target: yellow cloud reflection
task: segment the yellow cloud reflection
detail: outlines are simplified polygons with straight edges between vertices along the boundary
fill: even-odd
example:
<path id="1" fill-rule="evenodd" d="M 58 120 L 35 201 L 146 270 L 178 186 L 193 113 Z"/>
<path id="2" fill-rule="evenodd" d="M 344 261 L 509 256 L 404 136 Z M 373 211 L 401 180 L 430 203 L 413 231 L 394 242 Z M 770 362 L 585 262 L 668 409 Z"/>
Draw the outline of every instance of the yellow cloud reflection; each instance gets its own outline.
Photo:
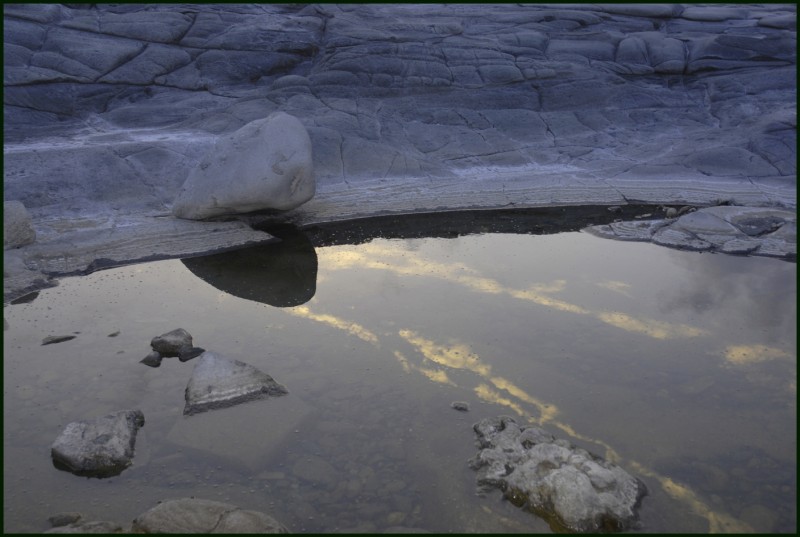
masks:
<path id="1" fill-rule="evenodd" d="M 456 344 L 449 346 L 441 345 L 427 339 L 421 337 L 413 331 L 407 330 L 400 330 L 399 334 L 412 345 L 416 347 L 423 356 L 429 360 L 438 364 L 456 369 L 465 369 L 476 373 L 484 377 L 488 377 L 491 370 L 490 366 L 482 363 L 477 355 L 472 352 L 468 345 L 462 344 Z"/>
<path id="2" fill-rule="evenodd" d="M 519 416 L 525 416 L 526 414 L 522 407 L 517 403 L 503 396 L 498 392 L 492 389 L 487 384 L 479 384 L 474 390 L 478 397 L 488 402 L 508 407 L 515 411 Z"/>
<path id="3" fill-rule="evenodd" d="M 394 355 L 401 364 L 405 372 L 417 371 L 433 382 L 455 386 L 457 385 L 448 376 L 446 372 L 442 370 L 426 368 L 410 363 L 406 357 L 400 351 L 394 351 Z"/>
<path id="4" fill-rule="evenodd" d="M 682 324 L 674 324 L 652 320 L 634 318 L 626 314 L 619 312 L 596 312 L 597 318 L 611 325 L 631 332 L 640 333 L 658 339 L 667 339 L 679 337 L 684 337 L 686 338 L 707 335 L 708 331 Z"/>
<path id="5" fill-rule="evenodd" d="M 345 331 L 365 341 L 373 344 L 379 347 L 379 341 L 376 335 L 361 325 L 356 323 L 347 321 L 329 314 L 321 314 L 313 313 L 307 306 L 299 306 L 291 308 L 285 308 L 283 311 L 296 316 L 316 321 Z"/>
<path id="6" fill-rule="evenodd" d="M 726 347 L 724 354 L 725 360 L 736 365 L 744 365 L 758 363 L 770 360 L 782 358 L 791 358 L 790 354 L 780 349 L 758 344 L 756 345 L 734 345 Z"/>
<path id="7" fill-rule="evenodd" d="M 636 472 L 658 481 L 666 493 L 675 499 L 689 505 L 693 512 L 707 520 L 709 524 L 709 533 L 753 533 L 754 529 L 747 524 L 724 513 L 715 511 L 700 499 L 692 490 L 668 477 L 663 476 L 643 466 L 635 461 L 630 461 L 631 465 Z"/>
<path id="8" fill-rule="evenodd" d="M 474 372 L 483 380 L 473 389 L 476 396 L 485 401 L 507 407 L 529 422 L 541 425 L 547 422 L 575 438 L 603 447 L 605 459 L 619 464 L 621 458 L 607 443 L 580 434 L 569 425 L 555 419 L 559 412 L 557 407 L 535 398 L 505 378 L 491 375 L 491 369 L 468 345 L 458 342 L 447 345 L 440 344 L 423 337 L 411 330 L 400 330 L 399 334 L 427 360 L 444 367 Z M 662 476 L 634 461 L 629 463 L 639 474 L 655 479 L 671 497 L 688 505 L 694 512 L 708 521 L 710 533 L 749 532 L 754 531 L 748 525 L 724 513 L 715 511 L 699 499 L 693 491 L 667 477 Z M 282 310 L 293 315 L 325 324 L 341 330 L 380 347 L 378 336 L 360 325 L 331 315 L 312 313 L 308 307 L 301 306 Z M 445 371 L 414 364 L 401 351 L 393 351 L 394 355 L 406 373 L 416 371 L 435 383 L 456 386 Z M 526 411 L 524 403 L 534 406 L 539 414 L 538 418 Z"/>
<path id="9" fill-rule="evenodd" d="M 607 280 L 600 282 L 596 282 L 597 286 L 622 294 L 628 297 L 632 297 L 628 289 L 632 286 L 624 282 L 612 280 Z"/>
<path id="10" fill-rule="evenodd" d="M 566 280 L 561 279 L 548 283 L 535 284 L 525 289 L 510 288 L 493 279 L 484 277 L 463 263 L 443 263 L 424 259 L 420 254 L 394 243 L 384 244 L 373 242 L 358 246 L 358 251 L 340 247 L 322 250 L 319 255 L 321 264 L 329 270 L 345 269 L 357 266 L 364 268 L 389 271 L 401 275 L 437 277 L 463 286 L 473 291 L 488 294 L 505 294 L 520 300 L 525 300 L 555 310 L 585 315 L 592 315 L 601 321 L 620 329 L 649 336 L 658 339 L 685 338 L 706 335 L 707 331 L 681 324 L 676 325 L 659 321 L 634 318 L 621 312 L 595 312 L 583 307 L 547 295 L 563 291 L 566 287 Z M 616 281 L 605 281 L 597 284 L 621 292 L 630 285 Z"/>

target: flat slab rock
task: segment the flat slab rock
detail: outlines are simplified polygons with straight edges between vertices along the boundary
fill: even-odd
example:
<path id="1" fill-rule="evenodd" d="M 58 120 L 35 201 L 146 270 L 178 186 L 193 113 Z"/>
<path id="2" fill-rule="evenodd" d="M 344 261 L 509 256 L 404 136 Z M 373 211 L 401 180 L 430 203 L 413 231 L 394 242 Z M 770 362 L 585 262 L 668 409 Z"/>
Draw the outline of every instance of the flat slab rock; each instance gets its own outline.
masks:
<path id="1" fill-rule="evenodd" d="M 606 225 L 588 226 L 585 231 L 601 237 L 620 240 L 652 242 L 661 245 L 684 250 L 720 252 L 733 254 L 765 256 L 792 259 L 796 258 L 796 213 L 792 211 L 768 208 L 729 206 L 717 206 L 704 208 L 673 218 L 645 221 L 621 221 Z"/>
<path id="2" fill-rule="evenodd" d="M 140 410 L 126 410 L 117 412 L 89 421 L 78 421 L 69 423 L 52 445 L 51 454 L 55 465 L 78 475 L 97 477 L 110 477 L 120 473 L 132 463 L 137 430 L 144 425 L 144 416 Z"/>
<path id="3" fill-rule="evenodd" d="M 275 519 L 261 512 L 241 509 L 231 504 L 208 500 L 189 498 L 183 498 L 163 502 L 136 518 L 133 522 L 132 532 L 137 533 L 218 533 L 222 534 L 235 533 L 289 533 L 288 529 Z"/>
<path id="4" fill-rule="evenodd" d="M 278 383 L 269 375 L 248 364 L 226 358 L 216 353 L 205 351 L 198 359 L 185 392 L 186 404 L 184 410 L 185 416 L 214 409 L 223 408 L 258 399 L 288 394 L 287 389 Z"/>
<path id="5" fill-rule="evenodd" d="M 621 468 L 540 429 L 535 427 L 520 427 L 513 418 L 502 416 L 482 420 L 474 425 L 481 451 L 470 461 L 470 466 L 478 471 L 477 480 L 479 487 L 484 490 L 499 488 L 504 491 L 504 496 L 517 506 L 531 511 L 545 519 L 556 532 L 574 532 L 621 531 L 633 527 L 637 520 L 637 510 L 647 490 L 644 484 Z"/>

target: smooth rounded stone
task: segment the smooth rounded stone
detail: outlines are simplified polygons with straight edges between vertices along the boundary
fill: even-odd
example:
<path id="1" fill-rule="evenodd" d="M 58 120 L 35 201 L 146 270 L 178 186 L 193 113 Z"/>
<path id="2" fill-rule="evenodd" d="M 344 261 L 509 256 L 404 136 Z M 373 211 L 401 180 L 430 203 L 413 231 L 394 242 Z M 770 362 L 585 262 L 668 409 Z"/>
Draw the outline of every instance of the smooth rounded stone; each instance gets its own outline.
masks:
<path id="1" fill-rule="evenodd" d="M 101 534 L 112 534 L 125 533 L 121 525 L 113 522 L 105 521 L 88 521 L 84 522 L 78 521 L 77 522 L 52 528 L 43 533 L 67 533 L 90 534 L 94 533 Z"/>
<path id="2" fill-rule="evenodd" d="M 467 402 L 459 401 L 455 401 L 457 402 L 452 402 L 450 406 L 454 409 L 461 412 L 468 412 L 469 410 L 469 405 Z"/>
<path id="3" fill-rule="evenodd" d="M 647 490 L 643 482 L 629 474 L 625 470 L 562 439 L 555 439 L 549 433 L 534 427 L 520 427 L 513 418 L 502 416 L 482 420 L 473 426 L 481 450 L 470 461 L 470 466 L 478 472 L 477 481 L 481 488 L 499 488 L 504 491 L 504 496 L 516 506 L 532 511 L 545 519 L 554 531 L 582 532 L 621 531 L 635 527 L 639 505 Z"/>
<path id="4" fill-rule="evenodd" d="M 36 233 L 33 227 L 31 216 L 22 202 L 18 201 L 4 201 L 3 208 L 3 218 L 4 250 L 15 248 L 36 242 Z"/>
<path id="5" fill-rule="evenodd" d="M 298 119 L 283 112 L 276 112 L 263 119 L 252 121 L 234 133 L 222 137 L 213 148 L 190 173 L 175 200 L 172 211 L 175 216 L 188 219 L 202 219 L 221 215 L 243 213 L 266 209 L 290 210 L 313 198 L 316 188 L 313 172 L 311 141 L 307 131 Z"/>
<path id="6" fill-rule="evenodd" d="M 139 362 L 148 366 L 153 367 L 160 367 L 163 356 L 157 351 L 153 351 Z"/>
<path id="7" fill-rule="evenodd" d="M 187 498 L 183 498 L 163 502 L 134 519 L 132 529 L 136 533 L 289 533 L 288 529 L 275 519 L 261 512 L 241 509 L 234 505 L 210 500 Z"/>
<path id="8" fill-rule="evenodd" d="M 153 350 L 159 353 L 164 357 L 175 357 L 192 348 L 192 337 L 184 328 L 179 328 L 155 337 L 151 341 L 151 346 Z"/>
<path id="9" fill-rule="evenodd" d="M 78 512 L 61 512 L 63 513 L 58 513 L 49 517 L 48 522 L 54 527 L 64 526 L 70 524 L 76 523 L 83 518 L 82 514 Z"/>
<path id="10" fill-rule="evenodd" d="M 206 351 L 199 358 L 195 366 L 185 392 L 186 403 L 183 415 L 190 415 L 214 409 L 224 408 L 253 400 L 288 394 L 287 389 L 278 383 L 269 375 L 248 364 L 239 361 L 228 359 L 218 354 Z"/>
<path id="11" fill-rule="evenodd" d="M 306 457 L 302 457 L 292 466 L 292 474 L 306 481 L 322 484 L 330 488 L 335 486 L 339 481 L 339 474 L 333 466 L 327 461 L 318 456 L 313 455 Z"/>
<path id="12" fill-rule="evenodd" d="M 117 412 L 89 421 L 70 422 L 52 445 L 51 454 L 55 465 L 76 474 L 97 477 L 110 477 L 120 473 L 132 463 L 137 430 L 144 425 L 144 416 L 140 410 L 127 410 Z"/>

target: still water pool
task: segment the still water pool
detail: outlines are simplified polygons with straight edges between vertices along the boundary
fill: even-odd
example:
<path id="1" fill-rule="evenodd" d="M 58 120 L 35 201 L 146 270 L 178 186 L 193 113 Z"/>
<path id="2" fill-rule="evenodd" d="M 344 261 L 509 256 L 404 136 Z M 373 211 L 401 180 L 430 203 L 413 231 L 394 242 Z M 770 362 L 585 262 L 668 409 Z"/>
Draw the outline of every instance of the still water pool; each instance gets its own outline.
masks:
<path id="1" fill-rule="evenodd" d="M 381 532 L 393 527 L 438 532 L 551 532 L 546 523 L 503 500 L 500 492 L 476 496 L 475 473 L 466 463 L 477 451 L 472 425 L 484 417 L 508 414 L 614 461 L 647 484 L 637 532 L 796 531 L 796 265 L 785 261 L 676 251 L 648 244 L 609 241 L 575 231 L 548 235 L 488 233 L 459 236 L 327 241 L 328 247 L 295 234 L 283 243 L 209 257 L 138 264 L 62 280 L 59 286 L 41 291 L 35 299 L 4 307 L 4 532 L 36 532 L 48 529 L 47 517 L 61 511 L 80 511 L 90 519 L 126 523 L 161 500 L 189 496 L 224 501 L 271 514 L 294 532 Z M 166 358 L 157 369 L 140 364 L 153 337 L 180 327 L 192 334 L 196 345 L 257 367 L 288 388 L 289 395 L 184 418 L 184 391 L 194 364 Z M 146 419 L 137 439 L 134 464 L 115 478 L 81 478 L 53 467 L 49 447 L 67 423 L 138 407 Z M 73 340 L 43 346 L 41 340 L 50 335 L 75 335 Z M 454 401 L 468 402 L 468 413 L 450 408 Z"/>

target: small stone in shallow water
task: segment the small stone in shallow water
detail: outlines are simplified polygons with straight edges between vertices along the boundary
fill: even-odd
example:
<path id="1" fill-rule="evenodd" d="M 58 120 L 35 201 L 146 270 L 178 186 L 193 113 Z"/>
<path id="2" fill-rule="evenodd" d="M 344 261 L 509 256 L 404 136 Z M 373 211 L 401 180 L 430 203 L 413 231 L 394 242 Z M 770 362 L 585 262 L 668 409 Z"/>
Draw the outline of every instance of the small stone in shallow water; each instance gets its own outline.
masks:
<path id="1" fill-rule="evenodd" d="M 59 336 L 48 336 L 43 339 L 41 345 L 46 345 L 58 343 L 75 339 L 76 336 L 72 335 L 61 335 Z"/>
<path id="2" fill-rule="evenodd" d="M 469 411 L 469 404 L 466 402 L 457 401 L 452 403 L 451 404 L 451 408 L 462 412 L 466 412 Z"/>
<path id="3" fill-rule="evenodd" d="M 82 518 L 82 514 L 77 512 L 61 512 L 63 513 L 58 513 L 48 518 L 48 520 L 52 527 L 57 527 L 64 526 L 78 522 Z"/>
<path id="4" fill-rule="evenodd" d="M 161 365 L 162 357 L 160 353 L 156 351 L 153 351 L 144 358 L 139 362 L 152 367 L 158 367 Z"/>
<path id="5" fill-rule="evenodd" d="M 286 388 L 278 383 L 269 375 L 246 363 L 228 359 L 215 353 L 206 351 L 202 354 L 196 364 L 185 392 L 186 403 L 183 414 L 189 415 L 214 409 L 227 407 L 252 400 L 287 394 Z"/>
<path id="6" fill-rule="evenodd" d="M 155 337 L 151 341 L 151 347 L 158 352 L 164 357 L 174 357 L 180 355 L 181 350 L 192 347 L 192 337 L 185 329 L 179 328 Z"/>
<path id="7" fill-rule="evenodd" d="M 205 352 L 205 349 L 197 347 L 184 347 L 179 350 L 178 358 L 181 362 L 185 362 L 199 356 Z"/>
<path id="8" fill-rule="evenodd" d="M 144 415 L 139 409 L 116 412 L 90 421 L 70 422 L 52 445 L 51 452 L 54 464 L 58 467 L 79 475 L 95 477 L 108 477 L 117 475 L 130 465 L 132 461 L 137 430 L 144 425 Z"/>

